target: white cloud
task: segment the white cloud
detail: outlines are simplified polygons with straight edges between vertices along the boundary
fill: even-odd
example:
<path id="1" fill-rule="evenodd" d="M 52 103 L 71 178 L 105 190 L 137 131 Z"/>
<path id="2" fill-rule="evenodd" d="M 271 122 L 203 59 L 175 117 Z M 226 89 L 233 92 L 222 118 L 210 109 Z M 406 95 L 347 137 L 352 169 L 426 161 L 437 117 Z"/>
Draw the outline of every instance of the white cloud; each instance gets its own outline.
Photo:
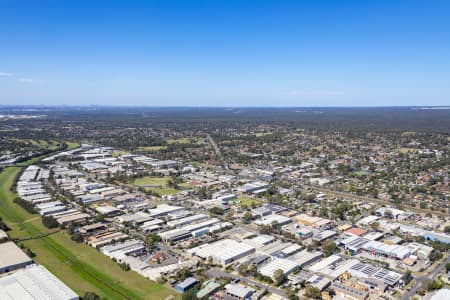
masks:
<path id="1" fill-rule="evenodd" d="M 0 77 L 11 77 L 13 74 L 6 72 L 4 72 L 0 71 Z"/>

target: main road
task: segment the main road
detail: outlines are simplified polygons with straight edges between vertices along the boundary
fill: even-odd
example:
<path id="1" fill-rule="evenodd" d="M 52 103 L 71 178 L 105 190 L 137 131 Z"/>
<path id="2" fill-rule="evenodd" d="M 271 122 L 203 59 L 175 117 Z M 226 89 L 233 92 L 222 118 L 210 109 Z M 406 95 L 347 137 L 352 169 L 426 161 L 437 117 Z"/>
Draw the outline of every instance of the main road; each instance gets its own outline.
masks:
<path id="1" fill-rule="evenodd" d="M 439 273 L 440 273 L 447 263 L 450 263 L 450 255 L 440 263 L 432 270 L 428 272 L 428 274 L 421 276 L 415 278 L 416 282 L 416 283 L 413 288 L 406 293 L 402 298 L 402 300 L 408 300 L 412 298 L 422 286 L 423 282 L 428 281 L 426 280 L 433 281 L 436 277 Z"/>
<path id="2" fill-rule="evenodd" d="M 207 138 L 209 142 L 213 148 L 216 154 L 221 160 L 223 159 L 222 154 L 219 148 L 216 143 L 210 135 L 211 134 L 207 134 Z"/>

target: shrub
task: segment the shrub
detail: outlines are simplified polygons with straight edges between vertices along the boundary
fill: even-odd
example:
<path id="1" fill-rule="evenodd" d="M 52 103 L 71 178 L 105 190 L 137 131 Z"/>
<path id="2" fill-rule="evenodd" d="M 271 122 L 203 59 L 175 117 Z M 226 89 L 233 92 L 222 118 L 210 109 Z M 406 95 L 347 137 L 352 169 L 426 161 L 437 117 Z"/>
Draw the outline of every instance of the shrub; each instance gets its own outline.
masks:
<path id="1" fill-rule="evenodd" d="M 84 241 L 84 237 L 79 233 L 77 232 L 75 233 L 71 236 L 71 238 L 72 240 L 78 243 L 82 243 Z"/>
<path id="2" fill-rule="evenodd" d="M 18 204 L 20 206 L 24 209 L 31 214 L 35 214 L 36 212 L 35 208 L 34 208 L 33 204 L 19 197 L 18 197 L 14 199 L 14 203 Z"/>
<path id="3" fill-rule="evenodd" d="M 321 298 L 321 294 L 319 289 L 315 287 L 311 286 L 308 286 L 305 290 L 305 291 L 304 295 L 309 298 L 315 299 L 319 299 Z"/>

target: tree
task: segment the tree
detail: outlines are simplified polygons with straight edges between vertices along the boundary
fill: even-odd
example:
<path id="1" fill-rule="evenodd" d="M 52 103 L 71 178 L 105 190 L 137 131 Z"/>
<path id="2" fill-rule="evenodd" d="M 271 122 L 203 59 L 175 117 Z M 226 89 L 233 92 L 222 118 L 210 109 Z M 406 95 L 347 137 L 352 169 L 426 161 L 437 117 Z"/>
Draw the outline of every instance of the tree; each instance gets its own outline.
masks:
<path id="1" fill-rule="evenodd" d="M 449 272 L 450 270 L 450 263 L 447 263 L 445 266 L 447 272 Z"/>
<path id="2" fill-rule="evenodd" d="M 192 288 L 186 291 L 182 294 L 182 300 L 196 300 L 198 299 L 196 295 L 195 289 Z"/>
<path id="3" fill-rule="evenodd" d="M 446 225 L 448 226 L 445 226 L 444 231 L 446 233 L 450 233 L 450 225 Z"/>
<path id="4" fill-rule="evenodd" d="M 249 223 L 251 223 L 249 222 L 253 219 L 253 215 L 249 212 L 248 211 L 243 215 L 243 219 L 246 224 Z"/>
<path id="5" fill-rule="evenodd" d="M 178 272 L 176 276 L 179 281 L 183 281 L 187 278 L 191 276 L 192 274 L 190 270 L 186 268 L 181 269 L 179 272 Z"/>
<path id="6" fill-rule="evenodd" d="M 335 242 L 333 240 L 329 239 L 327 240 L 325 240 L 322 244 L 322 251 L 324 252 L 325 256 L 330 256 L 336 249 L 337 248 Z"/>
<path id="7" fill-rule="evenodd" d="M 319 211 L 319 216 L 323 218 L 327 218 L 328 216 L 328 208 L 326 207 L 321 207 Z"/>
<path id="8" fill-rule="evenodd" d="M 234 211 L 230 210 L 225 216 L 226 221 L 227 220 L 231 220 L 232 219 L 234 215 Z"/>
<path id="9" fill-rule="evenodd" d="M 3 222 L 1 216 L 0 219 L 0 230 L 7 231 L 11 229 Z"/>
<path id="10" fill-rule="evenodd" d="M 148 250 L 151 251 L 155 246 L 156 242 L 160 241 L 152 234 L 153 235 L 147 235 L 145 239 L 145 243 Z M 158 235 L 157 237 L 159 237 Z"/>
<path id="11" fill-rule="evenodd" d="M 274 284 L 277 286 L 283 283 L 286 279 L 286 278 L 283 271 L 280 269 L 276 269 L 278 270 L 275 270 L 272 277 L 273 277 Z"/>
<path id="12" fill-rule="evenodd" d="M 256 275 L 257 271 L 257 266 L 255 264 L 251 264 L 248 269 L 248 272 L 254 276 Z"/>
<path id="13" fill-rule="evenodd" d="M 78 243 L 82 243 L 84 241 L 84 237 L 78 232 L 75 232 L 71 237 L 72 240 Z"/>
<path id="14" fill-rule="evenodd" d="M 372 222 L 370 225 L 371 228 L 376 231 L 379 229 L 379 223 L 377 222 Z"/>
<path id="15" fill-rule="evenodd" d="M 433 282 L 429 282 L 427 285 L 427 289 L 430 291 L 434 290 L 441 289 L 443 285 L 441 281 L 437 279 L 436 278 Z"/>
<path id="16" fill-rule="evenodd" d="M 26 248 L 26 253 L 29 257 L 33 258 L 37 256 L 36 255 L 30 248 Z"/>
<path id="17" fill-rule="evenodd" d="M 296 293 L 295 291 L 290 288 L 286 288 L 285 291 L 286 297 L 290 300 L 299 300 L 299 298 Z"/>
<path id="18" fill-rule="evenodd" d="M 431 262 L 434 262 L 442 258 L 443 256 L 442 252 L 438 250 L 434 249 L 436 250 L 434 250 L 430 253 L 429 258 Z"/>
<path id="19" fill-rule="evenodd" d="M 81 298 L 84 300 L 102 300 L 107 298 L 102 298 L 94 292 L 85 292 L 84 296 Z"/>
<path id="20" fill-rule="evenodd" d="M 267 225 L 261 225 L 259 231 L 260 234 L 267 234 L 271 233 L 271 226 Z"/>
<path id="21" fill-rule="evenodd" d="M 161 237 L 157 234 L 153 233 L 150 234 L 149 235 L 148 233 L 147 238 L 151 238 L 154 242 L 159 242 L 161 241 Z"/>
<path id="22" fill-rule="evenodd" d="M 304 295 L 305 295 L 305 297 L 313 299 L 320 299 L 321 297 L 321 293 L 319 289 L 310 285 L 307 287 L 306 287 Z"/>
<path id="23" fill-rule="evenodd" d="M 245 263 L 241 264 L 238 268 L 238 270 L 239 274 L 245 276 L 247 274 L 248 270 L 248 264 Z"/>
<path id="24" fill-rule="evenodd" d="M 205 186 L 202 186 L 197 192 L 197 193 L 199 197 L 199 198 L 204 199 L 210 199 L 212 196 L 212 192 L 208 190 L 207 189 Z"/>
<path id="25" fill-rule="evenodd" d="M 409 270 L 408 270 L 404 273 L 403 278 L 403 280 L 405 284 L 405 285 L 409 284 L 412 280 L 413 279 L 412 272 Z"/>
<path id="26" fill-rule="evenodd" d="M 54 228 L 58 227 L 58 223 L 56 219 L 52 216 L 44 216 L 42 219 L 42 224 L 48 228 Z"/>
<path id="27" fill-rule="evenodd" d="M 262 281 L 266 282 L 270 284 L 271 283 L 273 283 L 273 281 L 271 277 L 267 276 L 264 275 L 259 272 L 257 272 L 255 277 L 259 280 Z"/>
<path id="28" fill-rule="evenodd" d="M 23 199 L 19 197 L 17 197 L 12 201 L 15 203 L 19 205 L 24 209 L 31 214 L 35 214 L 36 212 L 36 211 L 32 203 Z"/>
<path id="29" fill-rule="evenodd" d="M 98 222 L 103 222 L 105 219 L 105 215 L 103 214 L 98 214 L 95 216 L 95 220 Z"/>
<path id="30" fill-rule="evenodd" d="M 222 208 L 218 207 L 212 207 L 210 210 L 210 214 L 215 215 L 222 215 L 224 214 L 224 210 Z"/>
<path id="31" fill-rule="evenodd" d="M 119 266 L 125 271 L 129 271 L 130 269 L 130 268 L 129 264 L 128 264 L 124 262 L 122 263 L 120 263 Z"/>
<path id="32" fill-rule="evenodd" d="M 175 188 L 176 183 L 171 179 L 169 179 L 166 184 L 167 187 L 170 187 Z"/>

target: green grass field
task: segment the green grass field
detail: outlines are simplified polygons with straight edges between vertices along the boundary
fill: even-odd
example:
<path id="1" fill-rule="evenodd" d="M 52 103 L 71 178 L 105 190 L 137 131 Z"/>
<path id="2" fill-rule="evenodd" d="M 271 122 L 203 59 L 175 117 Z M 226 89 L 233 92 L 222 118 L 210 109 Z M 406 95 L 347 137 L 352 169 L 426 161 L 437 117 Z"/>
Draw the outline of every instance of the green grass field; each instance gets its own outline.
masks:
<path id="1" fill-rule="evenodd" d="M 78 244 L 72 241 L 64 230 L 47 237 L 23 242 L 25 246 L 30 248 L 37 255 L 34 259 L 48 269 L 80 295 L 87 291 L 93 291 L 100 295 L 109 299 L 164 299 L 172 294 L 177 299 L 179 296 L 176 292 L 164 286 L 150 281 L 132 271 L 125 272 L 114 262 L 99 252 L 85 244 Z M 9 191 L 9 187 L 13 184 L 14 178 L 21 168 L 11 167 L 5 169 L 0 175 L 0 215 L 4 221 L 12 230 L 7 233 L 13 238 L 28 237 L 50 232 L 41 223 L 40 216 L 30 214 L 11 201 L 18 195 Z"/>
<path id="2" fill-rule="evenodd" d="M 167 146 L 142 146 L 144 147 L 139 147 L 135 150 L 139 151 L 143 151 L 154 152 L 167 149 Z"/>
<path id="3" fill-rule="evenodd" d="M 56 145 L 60 142 L 54 140 L 48 141 L 50 140 L 44 140 L 26 139 L 18 139 L 14 138 L 15 139 L 13 140 L 20 141 L 31 144 L 35 146 L 36 146 L 47 149 L 52 149 L 52 150 L 56 149 Z"/>
<path id="4" fill-rule="evenodd" d="M 171 195 L 179 193 L 181 191 L 166 186 L 167 182 L 170 178 L 171 177 L 152 177 L 149 176 L 145 177 L 139 178 L 134 181 L 134 185 L 141 187 L 144 186 L 145 188 L 148 191 L 156 192 L 160 195 Z M 145 187 L 146 185 L 153 186 L 161 186 L 159 187 Z"/>
<path id="5" fill-rule="evenodd" d="M 195 167 L 202 167 L 208 169 L 208 170 L 216 168 L 215 167 L 215 166 L 211 164 L 206 163 L 202 163 L 194 161 L 191 161 L 188 163 Z"/>
<path id="6" fill-rule="evenodd" d="M 261 202 L 260 200 L 248 197 L 239 197 L 235 200 L 238 204 L 239 203 L 248 207 L 252 207 L 253 205 L 257 206 L 261 206 Z"/>
<path id="7" fill-rule="evenodd" d="M 156 177 L 149 176 L 145 177 L 139 178 L 134 181 L 134 185 L 139 186 L 154 185 L 158 185 L 161 187 L 159 188 L 149 188 L 147 189 L 158 190 L 163 190 L 169 193 L 170 194 L 178 193 L 179 191 L 175 189 L 166 187 L 166 185 L 170 177 L 166 176 L 162 177 Z M 194 186 L 188 183 L 180 183 L 179 186 L 188 189 L 194 188 Z"/>
<path id="8" fill-rule="evenodd" d="M 158 185 L 165 186 L 170 178 L 171 177 L 155 177 L 147 176 L 145 177 L 139 178 L 135 180 L 134 184 L 138 186 L 153 185 Z"/>
<path id="9" fill-rule="evenodd" d="M 206 143 L 204 138 L 200 138 L 194 137 L 190 138 L 184 137 L 185 138 L 169 139 L 168 138 L 167 143 L 170 144 L 190 144 L 188 143 L 194 144 L 198 144 L 198 145 Z"/>
<path id="10" fill-rule="evenodd" d="M 130 152 L 124 151 L 116 151 L 112 153 L 113 158 L 114 157 L 118 157 L 123 155 L 127 155 L 131 153 Z"/>
<path id="11" fill-rule="evenodd" d="M 418 149 L 414 148 L 400 148 L 398 149 L 397 150 L 397 151 L 403 154 L 409 153 L 413 153 L 418 151 Z"/>
<path id="12" fill-rule="evenodd" d="M 79 143 L 73 142 L 66 142 L 68 146 L 68 149 L 66 150 L 71 150 L 79 147 L 80 145 Z"/>

